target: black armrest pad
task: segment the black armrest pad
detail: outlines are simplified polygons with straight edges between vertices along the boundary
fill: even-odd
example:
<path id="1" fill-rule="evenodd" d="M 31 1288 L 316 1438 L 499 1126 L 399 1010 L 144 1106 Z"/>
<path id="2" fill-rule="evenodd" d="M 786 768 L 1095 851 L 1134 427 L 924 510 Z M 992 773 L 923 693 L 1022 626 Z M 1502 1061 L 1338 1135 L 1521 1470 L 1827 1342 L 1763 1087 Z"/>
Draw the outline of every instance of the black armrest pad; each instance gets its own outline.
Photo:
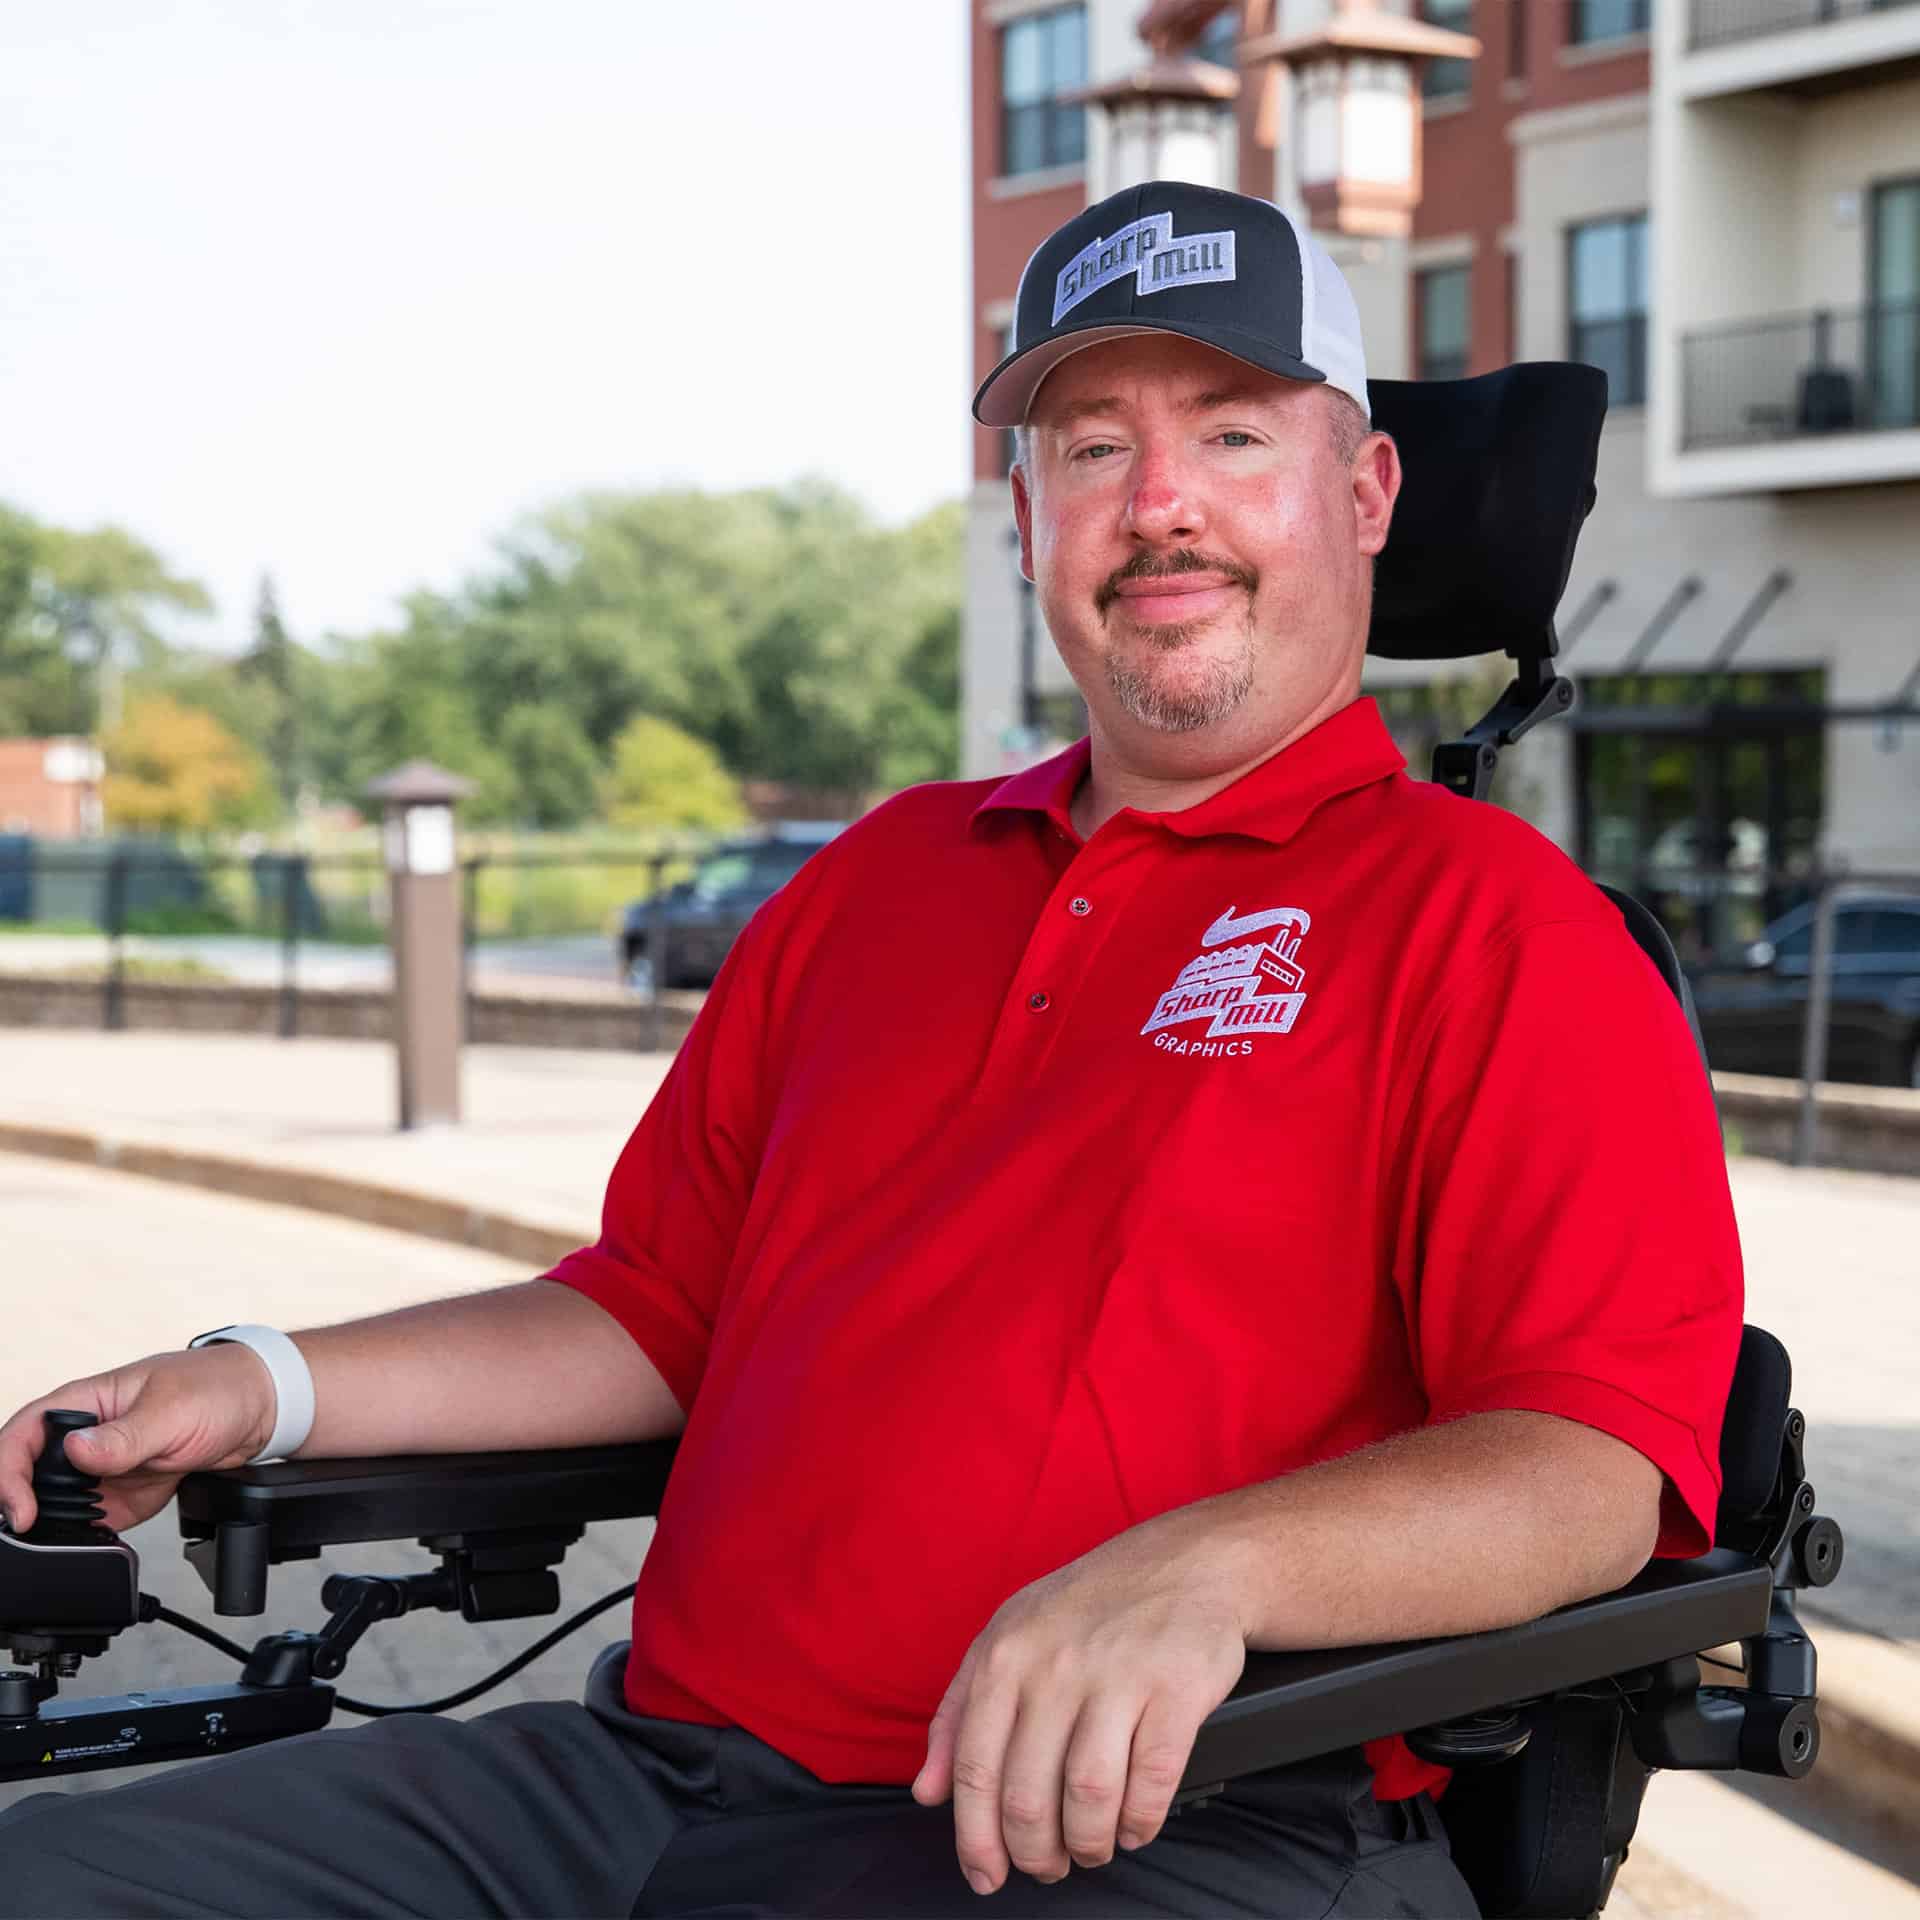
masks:
<path id="1" fill-rule="evenodd" d="M 1576 1603 L 1529 1623 L 1472 1635 L 1359 1648 L 1249 1655 L 1241 1681 L 1200 1728 L 1182 1784 L 1187 1790 L 1652 1665 L 1760 1633 L 1767 1625 L 1772 1589 L 1771 1573 L 1740 1554 L 1715 1552 L 1689 1561 L 1655 1561 L 1619 1592 Z"/>
<path id="2" fill-rule="evenodd" d="M 268 1527 L 268 1561 L 309 1557 L 323 1546 L 470 1531 L 555 1528 L 657 1513 L 677 1444 L 665 1440 L 599 1448 L 295 1461 L 188 1475 L 181 1483 L 178 1499 L 181 1533 L 187 1540 L 211 1537 L 222 1522 L 257 1522 Z"/>
<path id="3" fill-rule="evenodd" d="M 1772 1591 L 1771 1572 L 1737 1553 L 1715 1552 L 1691 1561 L 1653 1561 L 1629 1586 L 1515 1627 L 1451 1638 L 1319 1651 L 1249 1655 L 1241 1681 L 1200 1728 L 1182 1791 L 1641 1668 L 1757 1634 L 1766 1628 Z M 186 1476 L 179 1490 L 180 1530 L 188 1540 L 210 1538 L 223 1522 L 264 1524 L 270 1561 L 309 1557 L 324 1546 L 472 1531 L 541 1530 L 657 1513 L 677 1445 L 675 1441 L 600 1448 L 288 1462 Z"/>

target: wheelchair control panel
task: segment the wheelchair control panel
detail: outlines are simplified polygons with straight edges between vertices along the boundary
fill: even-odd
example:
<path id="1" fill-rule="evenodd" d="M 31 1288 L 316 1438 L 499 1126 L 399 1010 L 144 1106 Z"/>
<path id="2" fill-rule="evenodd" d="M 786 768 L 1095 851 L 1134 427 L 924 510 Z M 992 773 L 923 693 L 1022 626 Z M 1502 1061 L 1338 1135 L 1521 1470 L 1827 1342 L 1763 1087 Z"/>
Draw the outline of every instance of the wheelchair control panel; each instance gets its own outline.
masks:
<path id="1" fill-rule="evenodd" d="M 440 1557 L 439 1569 L 411 1575 L 334 1574 L 323 1584 L 324 1627 L 265 1636 L 249 1651 L 139 1592 L 139 1553 L 105 1525 L 95 1480 L 66 1460 L 66 1435 L 97 1422 L 92 1413 L 50 1409 L 33 1479 L 38 1518 L 23 1536 L 0 1523 L 0 1653 L 26 1665 L 0 1668 L 0 1781 L 205 1756 L 317 1729 L 340 1708 L 366 1714 L 441 1710 L 485 1691 L 633 1590 L 631 1585 L 606 1596 L 496 1674 L 451 1700 L 377 1708 L 339 1696 L 333 1686 L 358 1639 L 376 1622 L 429 1608 L 477 1622 L 553 1615 L 561 1605 L 556 1567 L 591 1520 L 655 1512 L 671 1459 L 671 1446 L 266 1466 L 187 1476 L 179 1495 L 185 1551 L 224 1616 L 263 1612 L 269 1564 L 316 1558 L 326 1544 L 412 1536 Z M 63 1701 L 58 1688 L 126 1628 L 157 1620 L 179 1627 L 244 1663 L 240 1681 Z"/>

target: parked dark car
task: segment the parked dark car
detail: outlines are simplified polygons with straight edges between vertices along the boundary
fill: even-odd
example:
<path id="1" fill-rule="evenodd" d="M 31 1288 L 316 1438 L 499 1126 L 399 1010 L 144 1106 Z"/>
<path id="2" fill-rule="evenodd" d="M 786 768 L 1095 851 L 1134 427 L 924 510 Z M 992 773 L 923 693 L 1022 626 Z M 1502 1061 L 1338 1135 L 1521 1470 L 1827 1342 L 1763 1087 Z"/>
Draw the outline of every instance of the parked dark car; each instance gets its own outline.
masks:
<path id="1" fill-rule="evenodd" d="M 1828 1079 L 1920 1088 L 1920 895 L 1858 893 L 1844 893 L 1835 901 L 1831 1009 L 1827 1047 Z M 1690 977 L 1709 1060 L 1719 1070 L 1797 1077 L 1801 1070 L 1815 909 L 1808 902 L 1772 922 L 1734 965 L 1716 964 L 1693 970 Z"/>
<path id="2" fill-rule="evenodd" d="M 665 929 L 664 987 L 710 986 L 733 942 L 755 911 L 796 873 L 805 860 L 842 830 L 840 822 L 781 824 L 756 835 L 729 840 L 701 856 L 692 877 L 666 890 L 660 903 Z M 618 955 L 622 978 L 638 991 L 650 991 L 654 983 L 648 944 L 651 903 L 642 899 L 629 907 L 624 917 Z"/>

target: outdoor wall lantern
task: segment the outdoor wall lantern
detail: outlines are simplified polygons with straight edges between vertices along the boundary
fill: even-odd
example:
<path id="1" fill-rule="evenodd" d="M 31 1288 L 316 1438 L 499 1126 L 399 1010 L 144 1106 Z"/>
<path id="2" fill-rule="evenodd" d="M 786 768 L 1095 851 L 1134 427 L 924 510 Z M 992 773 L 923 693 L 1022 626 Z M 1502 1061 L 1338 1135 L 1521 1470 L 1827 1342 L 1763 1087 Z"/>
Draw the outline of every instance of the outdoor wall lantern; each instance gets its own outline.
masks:
<path id="1" fill-rule="evenodd" d="M 1105 115 L 1109 131 L 1104 181 L 1096 199 L 1150 179 L 1174 179 L 1211 188 L 1231 185 L 1228 133 L 1241 82 L 1236 72 L 1188 54 L 1162 54 L 1138 70 L 1071 96 Z"/>
<path id="2" fill-rule="evenodd" d="M 1292 74 L 1295 91 L 1292 119 L 1295 175 L 1312 226 L 1354 236 L 1407 236 L 1421 195 L 1422 107 L 1418 88 L 1422 62 L 1433 58 L 1474 59 L 1482 48 L 1478 39 L 1384 10 L 1375 0 L 1334 0 L 1324 20 L 1307 32 L 1265 34 L 1243 42 L 1240 61 L 1249 68 L 1276 62 Z"/>

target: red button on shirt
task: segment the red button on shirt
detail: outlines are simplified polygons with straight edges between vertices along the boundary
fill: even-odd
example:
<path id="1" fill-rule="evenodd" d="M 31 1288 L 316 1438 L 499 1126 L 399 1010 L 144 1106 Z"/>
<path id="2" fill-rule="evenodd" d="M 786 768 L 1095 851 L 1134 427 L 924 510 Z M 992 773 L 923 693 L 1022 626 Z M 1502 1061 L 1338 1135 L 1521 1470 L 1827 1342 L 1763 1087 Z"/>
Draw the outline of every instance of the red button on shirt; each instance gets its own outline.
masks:
<path id="1" fill-rule="evenodd" d="M 753 919 L 612 1176 L 601 1240 L 554 1270 L 624 1323 L 689 1410 L 685 1436 L 636 1596 L 626 1697 L 636 1712 L 743 1727 L 830 1781 L 908 1782 L 923 1762 L 928 1721 L 971 1640 L 1011 1592 L 1151 1515 L 1444 1418 L 1507 1407 L 1553 1412 L 1618 1435 L 1665 1471 L 1660 1552 L 1689 1555 L 1707 1545 L 1718 1492 L 1717 1432 L 1741 1327 L 1739 1256 L 1712 1099 L 1676 1004 L 1605 899 L 1553 846 L 1515 817 L 1408 779 L 1371 701 L 1360 700 L 1201 805 L 1171 814 L 1118 813 L 1083 846 L 1068 815 L 1088 744 L 1007 781 L 925 785 L 886 802 L 821 852 Z M 1383 1798 L 1443 1779 L 1394 1740 L 1369 1747 Z"/>

